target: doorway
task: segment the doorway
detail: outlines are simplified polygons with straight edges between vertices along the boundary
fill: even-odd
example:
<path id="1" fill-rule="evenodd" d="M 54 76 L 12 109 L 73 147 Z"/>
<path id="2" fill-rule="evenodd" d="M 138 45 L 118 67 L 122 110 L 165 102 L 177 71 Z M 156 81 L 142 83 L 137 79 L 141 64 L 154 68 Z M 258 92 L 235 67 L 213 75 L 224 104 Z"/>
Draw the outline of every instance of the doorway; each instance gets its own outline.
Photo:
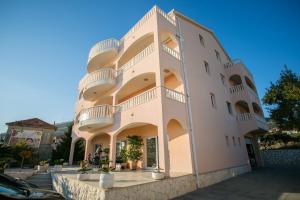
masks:
<path id="1" fill-rule="evenodd" d="M 251 142 L 251 139 L 247 138 L 245 138 L 246 146 L 249 159 L 252 170 L 253 169 L 257 168 L 257 164 L 255 156 L 255 154 L 253 146 Z"/>
<path id="2" fill-rule="evenodd" d="M 156 150 L 157 148 L 157 144 L 156 137 L 151 137 L 146 139 L 146 148 L 147 156 L 146 154 L 147 160 L 147 168 L 151 168 L 155 167 L 155 166 L 157 162 L 157 154 Z"/>

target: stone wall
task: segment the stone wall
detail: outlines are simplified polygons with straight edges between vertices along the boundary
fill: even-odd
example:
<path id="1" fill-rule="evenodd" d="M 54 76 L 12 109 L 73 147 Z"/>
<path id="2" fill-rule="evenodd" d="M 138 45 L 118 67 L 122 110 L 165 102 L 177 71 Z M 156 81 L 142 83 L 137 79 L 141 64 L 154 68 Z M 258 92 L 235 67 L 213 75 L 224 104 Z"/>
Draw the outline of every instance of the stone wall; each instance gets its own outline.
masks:
<path id="1" fill-rule="evenodd" d="M 247 164 L 247 165 L 238 166 L 224 169 L 220 170 L 213 171 L 205 173 L 200 174 L 200 187 L 206 187 L 210 185 L 212 185 L 225 180 L 239 175 L 251 171 L 251 167 Z"/>
<path id="2" fill-rule="evenodd" d="M 160 181 L 125 187 L 114 188 L 105 190 L 99 188 L 74 179 L 67 178 L 62 175 L 57 173 L 53 173 L 52 178 L 53 188 L 58 192 L 64 195 L 68 199 L 85 200 L 89 199 L 90 200 L 126 200 L 128 199 L 137 200 L 141 199 L 146 200 L 160 200 L 171 199 L 185 194 L 192 191 L 196 190 L 196 180 L 193 175 L 189 175 L 178 177 L 165 179 Z"/>
<path id="3" fill-rule="evenodd" d="M 299 167 L 300 169 L 300 149 L 284 149 L 280 150 L 265 150 L 261 151 L 261 155 L 264 162 L 264 166 L 269 167 Z"/>

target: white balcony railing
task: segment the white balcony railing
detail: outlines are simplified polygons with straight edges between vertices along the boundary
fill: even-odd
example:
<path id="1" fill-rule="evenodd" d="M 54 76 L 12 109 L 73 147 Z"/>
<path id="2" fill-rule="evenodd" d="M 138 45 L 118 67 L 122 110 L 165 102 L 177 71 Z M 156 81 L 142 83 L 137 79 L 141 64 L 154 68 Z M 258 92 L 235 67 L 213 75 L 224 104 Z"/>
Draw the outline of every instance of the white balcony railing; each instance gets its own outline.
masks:
<path id="1" fill-rule="evenodd" d="M 176 22 L 166 13 L 161 9 L 160 8 L 156 6 L 157 13 L 164 17 L 166 19 L 172 24 L 175 26 L 176 26 Z"/>
<path id="2" fill-rule="evenodd" d="M 99 42 L 92 47 L 90 51 L 88 61 L 92 58 L 99 53 L 103 52 L 109 49 L 116 48 L 114 49 L 118 49 L 119 45 L 119 41 L 115 39 L 111 38 L 111 39 L 104 40 Z"/>
<path id="3" fill-rule="evenodd" d="M 179 52 L 176 51 L 170 48 L 165 45 L 162 45 L 162 47 L 163 51 L 164 51 L 177 59 L 180 60 L 180 56 Z"/>
<path id="4" fill-rule="evenodd" d="M 78 120 L 80 122 L 93 119 L 110 118 L 112 117 L 113 113 L 113 106 L 109 105 L 100 105 L 98 106 L 92 107 L 81 111 Z"/>
<path id="5" fill-rule="evenodd" d="M 101 80 L 114 80 L 116 77 L 116 71 L 114 69 L 110 68 L 105 68 L 101 69 L 86 75 L 82 80 L 81 83 L 84 87 L 85 86 L 91 83 Z"/>
<path id="6" fill-rule="evenodd" d="M 229 88 L 230 93 L 233 94 L 238 93 L 242 91 L 244 91 L 244 87 L 243 84 L 238 84 L 240 85 L 236 85 Z"/>
<path id="7" fill-rule="evenodd" d="M 141 104 L 142 104 L 146 103 L 156 98 L 157 96 L 156 88 L 152 88 L 152 89 L 146 91 L 140 94 L 125 101 L 117 105 L 117 110 L 121 112 L 137 106 Z"/>
<path id="8" fill-rule="evenodd" d="M 151 54 L 154 50 L 154 45 L 153 43 L 151 44 L 135 56 L 126 63 L 120 67 L 117 73 L 118 75 L 129 69 L 133 66 L 139 62 L 144 58 Z"/>
<path id="9" fill-rule="evenodd" d="M 166 88 L 164 88 L 165 92 L 165 96 L 170 99 L 183 103 L 185 103 L 185 98 L 184 94 L 174 90 Z"/>
<path id="10" fill-rule="evenodd" d="M 251 77 L 253 77 L 252 73 L 250 71 L 243 62 L 239 59 L 234 59 L 236 60 L 232 60 L 232 62 L 225 63 L 224 66 L 225 69 L 229 69 L 233 66 L 237 64 L 241 63 L 244 68 L 248 73 Z"/>
<path id="11" fill-rule="evenodd" d="M 237 115 L 237 120 L 240 121 L 246 121 L 254 119 L 253 118 L 253 117 L 252 113 L 242 113 Z"/>
<path id="12" fill-rule="evenodd" d="M 155 12 L 159 14 L 169 21 L 171 24 L 176 25 L 176 22 L 166 13 L 163 10 L 156 6 L 154 6 L 151 10 L 146 13 L 136 24 L 132 27 L 120 41 L 120 42 L 124 42 L 125 37 L 126 38 L 135 32 L 139 29 L 140 29 L 143 24 L 148 21 Z"/>

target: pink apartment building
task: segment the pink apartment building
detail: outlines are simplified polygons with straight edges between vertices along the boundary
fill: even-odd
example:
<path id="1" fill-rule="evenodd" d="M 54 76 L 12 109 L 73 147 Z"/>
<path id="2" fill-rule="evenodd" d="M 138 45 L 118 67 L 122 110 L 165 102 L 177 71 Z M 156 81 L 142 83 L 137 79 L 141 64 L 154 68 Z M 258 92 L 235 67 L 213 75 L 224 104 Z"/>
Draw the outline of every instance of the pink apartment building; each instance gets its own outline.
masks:
<path id="1" fill-rule="evenodd" d="M 93 153 L 99 144 L 110 148 L 110 160 L 115 164 L 116 156 L 122 148 L 126 148 L 126 135 L 140 135 L 143 139 L 143 157 L 138 163 L 139 167 L 144 169 L 151 168 L 157 161 L 167 176 L 177 173 L 195 174 L 199 186 L 205 186 L 248 171 L 253 167 L 262 165 L 257 144 L 257 136 L 264 133 L 267 129 L 259 98 L 255 87 L 253 75 L 240 60 L 232 60 L 226 52 L 212 31 L 180 13 L 174 10 L 167 14 L 155 5 L 151 10 L 136 23 L 120 40 L 110 39 L 100 41 L 91 48 L 87 63 L 87 73 L 79 83 L 79 96 L 76 106 L 75 121 L 73 129 L 70 162 L 72 164 L 75 143 L 81 138 L 86 142 L 85 157 Z"/>

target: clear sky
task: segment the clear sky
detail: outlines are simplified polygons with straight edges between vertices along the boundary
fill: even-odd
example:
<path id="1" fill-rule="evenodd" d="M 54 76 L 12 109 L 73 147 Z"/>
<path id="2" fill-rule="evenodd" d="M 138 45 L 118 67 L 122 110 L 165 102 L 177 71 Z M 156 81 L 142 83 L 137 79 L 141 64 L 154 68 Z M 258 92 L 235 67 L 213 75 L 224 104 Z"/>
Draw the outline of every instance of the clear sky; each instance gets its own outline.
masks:
<path id="1" fill-rule="evenodd" d="M 232 58 L 241 58 L 254 75 L 260 97 L 262 97 L 270 82 L 276 80 L 284 64 L 296 72 L 300 74 L 300 0 L 273 0 L 268 1 L 258 0 L 240 1 L 220 0 L 210 1 L 174 0 L 156 1 L 152 0 L 122 1 L 82 1 L 46 0 L 29 1 L 0 0 L 0 129 L 0 133 L 6 131 L 5 122 L 37 117 L 49 122 L 59 122 L 73 119 L 75 102 L 77 97 L 77 88 L 79 81 L 86 72 L 86 63 L 89 50 L 97 42 L 111 37 L 120 38 L 155 4 L 167 12 L 174 8 L 214 31 L 222 44 Z"/>

